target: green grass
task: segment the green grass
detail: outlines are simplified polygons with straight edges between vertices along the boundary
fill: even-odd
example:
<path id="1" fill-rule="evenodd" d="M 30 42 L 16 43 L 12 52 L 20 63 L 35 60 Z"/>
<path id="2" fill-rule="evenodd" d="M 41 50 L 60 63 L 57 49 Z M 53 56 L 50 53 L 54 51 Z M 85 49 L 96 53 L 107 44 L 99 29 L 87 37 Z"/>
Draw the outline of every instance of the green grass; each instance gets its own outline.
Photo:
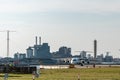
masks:
<path id="1" fill-rule="evenodd" d="M 41 69 L 41 72 L 40 77 L 35 79 L 36 80 L 78 80 L 78 73 L 80 76 L 80 80 L 120 80 L 120 67 L 113 67 L 109 68 L 91 68 L 77 69 L 73 68 L 75 69 L 52 69 L 54 70 Z M 9 74 L 9 76 L 8 80 L 32 80 L 32 74 Z M 3 80 L 3 74 L 0 74 L 0 80 Z"/>

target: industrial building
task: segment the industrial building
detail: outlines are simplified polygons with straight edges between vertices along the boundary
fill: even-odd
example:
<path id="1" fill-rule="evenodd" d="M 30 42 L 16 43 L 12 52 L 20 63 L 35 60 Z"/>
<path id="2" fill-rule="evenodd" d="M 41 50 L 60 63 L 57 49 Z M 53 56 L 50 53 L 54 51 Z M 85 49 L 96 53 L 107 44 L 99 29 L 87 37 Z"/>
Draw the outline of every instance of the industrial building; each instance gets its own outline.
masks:
<path id="1" fill-rule="evenodd" d="M 33 58 L 33 49 L 30 47 L 26 49 L 27 51 L 27 58 Z"/>
<path id="2" fill-rule="evenodd" d="M 55 58 L 59 57 L 57 58 L 65 58 L 72 57 L 71 50 L 71 48 L 68 48 L 64 46 L 62 47 L 61 48 L 60 46 L 59 51 L 55 52 L 52 53 L 53 57 Z"/>
<path id="3" fill-rule="evenodd" d="M 18 52 L 14 54 L 14 59 L 22 59 L 26 58 L 26 54 L 24 53 L 18 53 Z"/>
<path id="4" fill-rule="evenodd" d="M 34 46 L 30 47 L 29 47 L 25 50 L 27 50 L 27 58 L 36 58 L 45 59 L 49 59 L 53 56 L 50 54 L 50 45 L 49 47 L 48 43 L 45 43 L 41 44 L 41 38 L 39 36 L 39 45 L 37 41 L 38 41 L 36 36 L 36 44 Z"/>

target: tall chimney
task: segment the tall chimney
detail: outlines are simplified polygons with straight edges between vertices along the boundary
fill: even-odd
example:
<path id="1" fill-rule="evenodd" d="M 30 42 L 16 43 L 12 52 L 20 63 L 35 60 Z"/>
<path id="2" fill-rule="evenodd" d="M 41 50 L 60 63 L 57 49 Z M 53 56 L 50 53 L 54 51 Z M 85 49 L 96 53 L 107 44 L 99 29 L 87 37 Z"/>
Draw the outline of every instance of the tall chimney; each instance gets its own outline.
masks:
<path id="1" fill-rule="evenodd" d="M 41 45 L 41 37 L 39 37 L 39 45 Z"/>
<path id="2" fill-rule="evenodd" d="M 97 49 L 97 40 L 94 40 L 94 58 L 96 61 Z"/>
<path id="3" fill-rule="evenodd" d="M 36 44 L 37 46 L 37 35 L 35 39 Z"/>

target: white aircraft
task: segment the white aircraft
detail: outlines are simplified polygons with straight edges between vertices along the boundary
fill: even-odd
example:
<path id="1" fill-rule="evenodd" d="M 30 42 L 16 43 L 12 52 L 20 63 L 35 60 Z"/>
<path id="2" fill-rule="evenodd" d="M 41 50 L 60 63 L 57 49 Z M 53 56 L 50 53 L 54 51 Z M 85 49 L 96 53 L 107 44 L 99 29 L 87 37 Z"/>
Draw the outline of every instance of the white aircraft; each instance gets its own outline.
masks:
<path id="1" fill-rule="evenodd" d="M 83 59 L 77 58 L 72 58 L 70 63 L 73 64 L 78 64 L 82 66 L 87 63 L 88 65 L 89 63 L 88 59 L 87 61 Z"/>

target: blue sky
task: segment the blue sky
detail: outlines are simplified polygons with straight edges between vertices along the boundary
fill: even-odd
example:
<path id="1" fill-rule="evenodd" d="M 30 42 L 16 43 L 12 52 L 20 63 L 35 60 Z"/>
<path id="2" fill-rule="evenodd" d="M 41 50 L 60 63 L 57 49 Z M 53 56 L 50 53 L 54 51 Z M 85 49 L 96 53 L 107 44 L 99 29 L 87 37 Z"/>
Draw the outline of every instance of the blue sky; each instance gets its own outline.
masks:
<path id="1" fill-rule="evenodd" d="M 75 53 L 76 50 L 84 50 L 93 51 L 93 40 L 96 39 L 98 40 L 98 54 L 104 53 L 105 55 L 105 52 L 109 51 L 111 55 L 114 55 L 114 57 L 120 57 L 119 55 L 120 51 L 119 50 L 120 48 L 119 43 L 120 45 L 120 40 L 119 36 L 120 32 L 120 4 L 119 6 L 120 0 L 0 0 L 0 31 L 8 30 L 17 31 L 13 33 L 10 33 L 10 56 L 14 56 L 12 55 L 17 52 L 25 53 L 28 46 L 32 46 L 34 43 L 34 37 L 37 36 L 41 36 L 42 38 L 42 42 L 48 42 L 51 47 L 51 52 L 54 51 L 59 50 L 57 49 L 61 46 L 67 46 L 72 48 L 72 54 L 78 54 L 80 53 Z M 0 56 L 6 56 L 6 33 L 0 33 Z"/>

